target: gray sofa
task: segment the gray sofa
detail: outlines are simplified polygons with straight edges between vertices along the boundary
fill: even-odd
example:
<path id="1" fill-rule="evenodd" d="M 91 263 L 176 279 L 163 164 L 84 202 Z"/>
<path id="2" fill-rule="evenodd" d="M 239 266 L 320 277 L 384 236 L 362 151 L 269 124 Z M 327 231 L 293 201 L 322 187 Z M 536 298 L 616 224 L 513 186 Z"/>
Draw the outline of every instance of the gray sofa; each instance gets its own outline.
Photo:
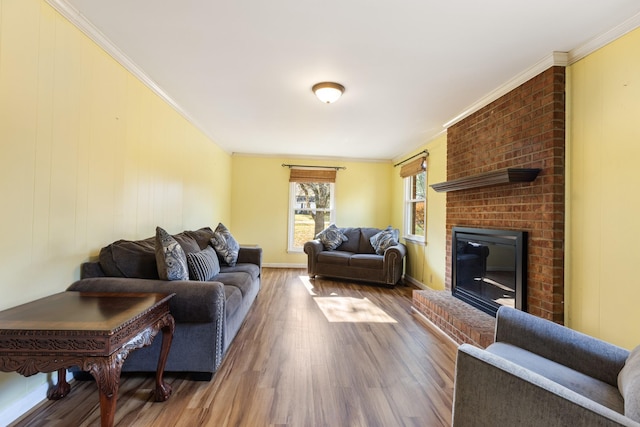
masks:
<path id="1" fill-rule="evenodd" d="M 640 403 L 635 388 L 640 387 L 640 364 L 631 362 L 629 351 L 554 323 L 508 307 L 498 309 L 494 343 L 483 350 L 468 344 L 461 345 L 458 351 L 455 378 L 453 417 L 453 427 L 510 426 L 640 426 L 637 421 Z M 618 387 L 619 381 L 626 381 L 626 387 Z"/>
<path id="2" fill-rule="evenodd" d="M 406 254 L 406 246 L 401 243 L 388 247 L 382 255 L 377 254 L 370 241 L 373 236 L 383 230 L 376 228 L 337 228 L 348 238 L 333 250 L 327 250 L 319 239 L 315 239 L 304 244 L 304 251 L 307 255 L 308 264 L 308 273 L 310 277 L 325 276 L 370 282 L 393 286 L 399 282 L 403 273 L 403 265 Z"/>
<path id="3" fill-rule="evenodd" d="M 154 237 L 136 241 L 119 240 L 101 249 L 98 261 L 84 263 L 81 267 L 81 279 L 67 288 L 71 291 L 115 292 L 156 292 L 177 294 L 170 302 L 170 310 L 176 322 L 176 327 L 165 370 L 169 372 L 192 372 L 195 378 L 207 380 L 216 372 L 230 344 L 240 328 L 260 289 L 262 250 L 258 247 L 240 247 L 237 264 L 232 267 L 220 262 L 220 273 L 209 281 L 181 280 L 169 281 L 159 279 L 156 263 Z M 130 353 L 123 366 L 123 371 L 146 372 L 155 372 L 160 349 L 161 339 L 155 339 L 152 345 Z M 206 248 L 214 232 L 207 227 L 194 231 L 186 231 L 173 236 L 186 253 L 199 251 Z"/>

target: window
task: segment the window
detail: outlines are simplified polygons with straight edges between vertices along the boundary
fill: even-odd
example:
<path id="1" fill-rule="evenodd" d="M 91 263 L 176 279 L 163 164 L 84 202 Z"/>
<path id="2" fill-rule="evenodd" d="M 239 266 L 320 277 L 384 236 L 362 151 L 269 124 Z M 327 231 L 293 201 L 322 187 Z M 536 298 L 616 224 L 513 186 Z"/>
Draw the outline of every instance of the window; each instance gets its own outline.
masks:
<path id="1" fill-rule="evenodd" d="M 296 252 L 302 251 L 304 243 L 314 238 L 316 234 L 320 232 L 335 220 L 334 190 L 335 170 L 316 170 L 292 169 L 290 180 L 289 232 L 288 245 L 288 250 Z"/>
<path id="2" fill-rule="evenodd" d="M 421 241 L 425 241 L 426 217 L 426 158 L 422 157 L 403 166 L 401 170 L 401 175 L 404 179 L 405 183 L 404 229 L 406 238 L 412 240 Z"/>

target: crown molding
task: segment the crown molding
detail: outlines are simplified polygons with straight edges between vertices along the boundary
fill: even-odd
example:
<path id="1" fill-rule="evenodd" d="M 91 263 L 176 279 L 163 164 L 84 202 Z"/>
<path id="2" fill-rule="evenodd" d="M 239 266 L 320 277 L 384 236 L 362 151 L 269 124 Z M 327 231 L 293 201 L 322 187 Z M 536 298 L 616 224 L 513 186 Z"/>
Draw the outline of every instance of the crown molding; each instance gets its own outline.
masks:
<path id="1" fill-rule="evenodd" d="M 527 81 L 553 66 L 568 66 L 568 53 L 564 52 L 553 52 L 529 68 L 520 73 L 499 87 L 495 89 L 469 106 L 458 115 L 443 124 L 443 128 L 448 128 L 474 113 L 497 99 L 513 90 Z"/>
<path id="2" fill-rule="evenodd" d="M 571 65 L 615 40 L 639 27 L 640 27 L 640 12 L 633 16 L 617 26 L 606 32 L 589 40 L 584 44 L 575 48 L 568 52 L 554 52 L 494 90 L 466 108 L 463 112 L 442 125 L 446 129 L 479 110 L 552 66 L 566 66 Z"/>
<path id="3" fill-rule="evenodd" d="M 578 61 L 615 40 L 632 31 L 639 27 L 640 27 L 640 12 L 617 26 L 606 32 L 589 40 L 585 44 L 573 49 L 569 53 L 569 63 L 570 65 Z"/>
<path id="4" fill-rule="evenodd" d="M 140 67 L 123 52 L 112 42 L 96 27 L 77 10 L 64 0 L 45 0 L 48 4 L 88 37 L 109 55 L 176 111 L 197 128 L 212 141 L 215 143 L 215 139 L 203 127 L 166 92 L 152 79 L 148 76 L 144 70 Z M 228 154 L 232 153 L 219 147 Z"/>

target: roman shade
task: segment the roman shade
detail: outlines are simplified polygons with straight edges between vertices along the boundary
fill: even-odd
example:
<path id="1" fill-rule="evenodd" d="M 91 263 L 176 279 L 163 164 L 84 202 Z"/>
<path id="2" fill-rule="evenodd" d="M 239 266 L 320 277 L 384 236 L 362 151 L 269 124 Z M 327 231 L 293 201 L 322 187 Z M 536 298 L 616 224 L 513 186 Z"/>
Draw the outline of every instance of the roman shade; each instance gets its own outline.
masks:
<path id="1" fill-rule="evenodd" d="M 301 183 L 314 182 L 322 182 L 335 183 L 336 173 L 337 171 L 334 169 L 306 169 L 290 168 L 290 177 L 289 182 L 297 182 Z"/>
<path id="2" fill-rule="evenodd" d="M 422 156 L 415 159 L 405 164 L 401 167 L 400 174 L 401 178 L 405 178 L 416 175 L 426 170 L 426 156 Z"/>

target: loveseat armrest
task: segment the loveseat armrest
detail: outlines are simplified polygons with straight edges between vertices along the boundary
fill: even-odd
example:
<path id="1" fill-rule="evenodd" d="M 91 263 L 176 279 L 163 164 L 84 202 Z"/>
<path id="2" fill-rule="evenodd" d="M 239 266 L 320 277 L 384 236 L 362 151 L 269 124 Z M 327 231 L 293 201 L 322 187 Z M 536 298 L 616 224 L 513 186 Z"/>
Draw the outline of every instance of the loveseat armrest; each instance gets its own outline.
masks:
<path id="1" fill-rule="evenodd" d="M 240 246 L 238 254 L 238 263 L 249 263 L 254 264 L 261 268 L 262 264 L 262 248 L 257 246 Z"/>
<path id="2" fill-rule="evenodd" d="M 316 274 L 316 267 L 317 255 L 324 250 L 324 245 L 317 239 L 305 242 L 303 249 L 307 255 L 307 259 L 308 275 L 313 278 Z"/>
<path id="3" fill-rule="evenodd" d="M 611 344 L 555 323 L 509 307 L 504 306 L 499 308 L 496 317 L 496 328 L 495 341 L 508 343 L 521 348 L 605 382 L 617 388 L 617 377 L 629 355 L 629 351 Z"/>
<path id="4" fill-rule="evenodd" d="M 609 426 L 640 426 L 632 420 L 561 385 L 501 357 L 468 344 L 463 344 L 458 348 L 455 377 L 452 427 L 513 426 L 552 426 L 586 425 Z"/>
<path id="5" fill-rule="evenodd" d="M 389 285 L 395 285 L 401 279 L 403 271 L 403 264 L 406 253 L 406 246 L 399 242 L 398 244 L 387 248 L 384 253 L 383 264 L 385 283 Z"/>
<path id="6" fill-rule="evenodd" d="M 223 283 L 217 282 L 191 281 L 171 281 L 129 278 L 105 277 L 80 279 L 67 288 L 68 291 L 95 292 L 132 292 L 177 294 L 169 301 L 170 311 L 177 323 L 195 323 L 222 322 L 225 311 L 225 295 Z"/>

